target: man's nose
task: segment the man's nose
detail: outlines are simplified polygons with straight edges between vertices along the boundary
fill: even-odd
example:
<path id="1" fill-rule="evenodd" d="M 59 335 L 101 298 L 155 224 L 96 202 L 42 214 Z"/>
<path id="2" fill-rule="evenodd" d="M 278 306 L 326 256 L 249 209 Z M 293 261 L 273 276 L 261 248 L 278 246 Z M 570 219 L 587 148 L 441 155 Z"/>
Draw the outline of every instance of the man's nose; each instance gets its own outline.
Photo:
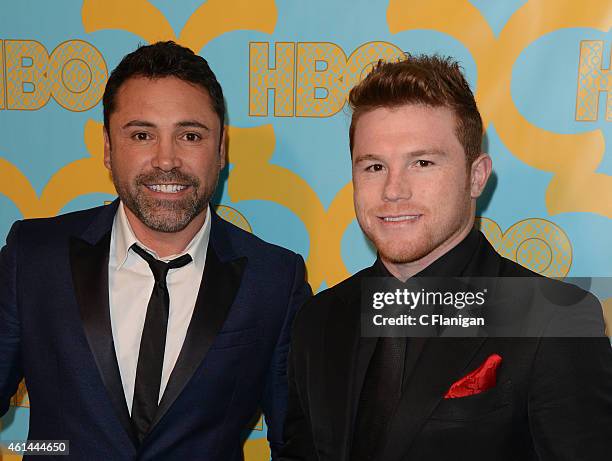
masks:
<path id="1" fill-rule="evenodd" d="M 383 192 L 383 200 L 392 202 L 405 199 L 409 199 L 412 195 L 410 183 L 408 175 L 401 171 L 389 171 L 385 181 Z"/>
<path id="2" fill-rule="evenodd" d="M 179 148 L 175 144 L 172 139 L 161 139 L 159 143 L 156 146 L 153 158 L 152 159 L 152 166 L 160 169 L 164 171 L 170 171 L 176 168 L 180 168 L 182 165 L 179 153 Z"/>

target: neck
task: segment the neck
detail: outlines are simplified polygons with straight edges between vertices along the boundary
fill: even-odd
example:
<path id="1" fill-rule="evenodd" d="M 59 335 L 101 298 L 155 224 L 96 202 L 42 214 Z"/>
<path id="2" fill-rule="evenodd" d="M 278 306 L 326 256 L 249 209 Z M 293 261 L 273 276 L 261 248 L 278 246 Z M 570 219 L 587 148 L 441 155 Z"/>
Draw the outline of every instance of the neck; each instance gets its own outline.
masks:
<path id="1" fill-rule="evenodd" d="M 468 222 L 450 237 L 428 254 L 417 260 L 405 263 L 396 263 L 388 260 L 381 255 L 381 261 L 390 273 L 395 277 L 404 282 L 430 265 L 438 259 L 458 245 L 469 233 L 472 229 L 474 224 L 474 214 L 472 214 Z"/>
<path id="2" fill-rule="evenodd" d="M 162 232 L 154 230 L 148 227 L 141 221 L 126 207 L 124 207 L 127 219 L 136 238 L 145 245 L 156 253 L 159 258 L 163 258 L 172 255 L 179 254 L 184 250 L 204 224 L 206 218 L 208 206 L 198 215 L 183 229 L 177 232 Z"/>

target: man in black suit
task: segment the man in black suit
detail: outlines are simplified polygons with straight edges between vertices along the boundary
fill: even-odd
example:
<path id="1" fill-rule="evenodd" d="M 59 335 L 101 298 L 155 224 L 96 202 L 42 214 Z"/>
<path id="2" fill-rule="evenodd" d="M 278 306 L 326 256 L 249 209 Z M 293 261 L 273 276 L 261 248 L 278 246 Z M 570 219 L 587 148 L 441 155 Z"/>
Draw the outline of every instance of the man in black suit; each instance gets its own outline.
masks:
<path id="1" fill-rule="evenodd" d="M 281 445 L 287 397 L 286 369 L 290 327 L 296 310 L 311 293 L 304 277 L 304 262 L 299 255 L 261 240 L 218 217 L 209 203 L 225 161 L 224 101 L 221 87 L 205 60 L 188 49 L 168 41 L 142 47 L 126 56 L 111 74 L 104 95 L 104 158 L 120 198 L 109 205 L 51 218 L 15 222 L 0 255 L 0 415 L 4 414 L 21 378 L 25 378 L 31 402 L 29 440 L 68 440 L 71 460 L 243 460 L 242 442 L 259 407 L 264 411 L 273 458 Z"/>
<path id="2" fill-rule="evenodd" d="M 475 337 L 367 337 L 359 333 L 363 284 L 377 277 L 391 277 L 399 284 L 422 277 L 536 277 L 532 272 L 498 255 L 480 232 L 474 229 L 476 200 L 484 189 L 492 168 L 490 156 L 480 152 L 483 128 L 474 97 L 457 63 L 447 58 L 420 56 L 394 63 L 380 63 L 349 95 L 353 111 L 350 135 L 355 210 L 360 226 L 379 252 L 375 264 L 309 300 L 295 318 L 289 368 L 289 406 L 282 460 L 358 461 L 443 460 L 533 460 L 602 461 L 612 454 L 612 354 L 608 338 L 604 337 L 601 308 L 595 298 L 572 286 L 544 279 L 545 291 L 556 293 L 561 300 L 582 298 L 581 309 L 559 311 L 589 323 L 588 337 L 536 337 L 508 338 L 479 335 Z"/>

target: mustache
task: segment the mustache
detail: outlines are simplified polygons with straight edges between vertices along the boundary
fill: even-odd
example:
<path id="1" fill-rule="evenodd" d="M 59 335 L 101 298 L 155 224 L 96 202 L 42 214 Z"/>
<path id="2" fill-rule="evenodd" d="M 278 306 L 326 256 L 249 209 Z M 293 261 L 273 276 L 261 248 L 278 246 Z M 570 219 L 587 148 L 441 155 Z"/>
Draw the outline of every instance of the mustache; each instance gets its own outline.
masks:
<path id="1" fill-rule="evenodd" d="M 160 171 L 155 171 L 139 174 L 135 179 L 135 183 L 138 185 L 165 184 L 177 184 L 189 186 L 193 186 L 195 188 L 199 187 L 200 183 L 199 179 L 196 177 L 178 170 L 172 170 L 168 172 Z"/>
<path id="2" fill-rule="evenodd" d="M 420 206 L 414 206 L 416 207 L 394 208 L 391 207 L 387 208 L 375 208 L 372 210 L 376 215 L 381 216 L 389 216 L 410 215 L 423 214 L 427 211 L 424 207 Z"/>

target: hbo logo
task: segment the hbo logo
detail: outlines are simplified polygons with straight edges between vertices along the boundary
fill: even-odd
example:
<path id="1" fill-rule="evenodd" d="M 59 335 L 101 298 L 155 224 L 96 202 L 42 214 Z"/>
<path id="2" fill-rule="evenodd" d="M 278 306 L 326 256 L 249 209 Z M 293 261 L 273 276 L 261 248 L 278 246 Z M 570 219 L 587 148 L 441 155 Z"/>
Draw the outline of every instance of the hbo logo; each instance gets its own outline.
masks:
<path id="1" fill-rule="evenodd" d="M 36 110 L 44 106 L 52 96 L 62 107 L 72 111 L 85 111 L 96 105 L 101 99 L 108 74 L 106 64 L 100 52 L 89 43 L 79 40 L 66 41 L 57 46 L 50 55 L 40 42 L 29 40 L 0 40 L 0 110 Z"/>

